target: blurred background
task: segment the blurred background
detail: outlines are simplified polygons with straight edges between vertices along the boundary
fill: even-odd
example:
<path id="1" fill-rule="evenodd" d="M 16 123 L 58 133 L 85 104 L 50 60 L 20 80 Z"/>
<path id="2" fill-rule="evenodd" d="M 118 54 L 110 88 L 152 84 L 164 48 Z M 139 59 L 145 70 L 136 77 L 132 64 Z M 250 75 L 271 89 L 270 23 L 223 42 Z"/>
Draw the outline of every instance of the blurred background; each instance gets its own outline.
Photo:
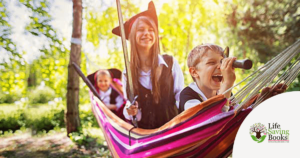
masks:
<path id="1" fill-rule="evenodd" d="M 110 157 L 102 132 L 93 115 L 89 98 L 89 89 L 80 78 L 79 107 L 80 129 L 67 136 L 65 119 L 68 67 L 73 26 L 73 4 L 71 0 L 0 0 L 0 130 L 0 157 L 77 157 Z M 300 0 L 209 0 L 153 0 L 156 6 L 158 16 L 161 53 L 173 55 L 178 61 L 184 73 L 185 86 L 192 82 L 186 63 L 187 56 L 193 47 L 203 43 L 215 43 L 224 48 L 229 45 L 230 51 L 230 56 L 234 56 L 240 59 L 250 58 L 254 64 L 252 70 L 237 70 L 237 83 L 300 38 Z M 124 62 L 121 42 L 120 38 L 112 34 L 110 30 L 119 25 L 115 0 L 82 0 L 82 22 L 81 69 L 86 75 L 95 71 L 100 68 L 113 68 L 124 69 Z M 124 21 L 139 12 L 146 10 L 149 1 L 141 0 L 121 0 L 123 16 Z M 300 76 L 289 86 L 288 91 L 300 90 Z M 240 88 L 238 86 L 234 92 Z"/>

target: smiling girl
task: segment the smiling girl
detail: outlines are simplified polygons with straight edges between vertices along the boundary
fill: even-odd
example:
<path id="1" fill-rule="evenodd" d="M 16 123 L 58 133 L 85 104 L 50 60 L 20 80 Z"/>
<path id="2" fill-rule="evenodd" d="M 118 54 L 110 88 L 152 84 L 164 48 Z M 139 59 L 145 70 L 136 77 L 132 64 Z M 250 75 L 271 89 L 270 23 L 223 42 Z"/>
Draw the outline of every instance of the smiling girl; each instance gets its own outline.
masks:
<path id="1" fill-rule="evenodd" d="M 133 116 L 137 116 L 138 122 L 138 126 L 141 128 L 150 129 L 157 128 L 166 123 L 178 114 L 179 95 L 184 85 L 183 73 L 182 72 L 177 61 L 172 56 L 166 55 L 160 55 L 158 32 L 158 23 L 154 3 L 151 1 L 148 6 L 148 10 L 138 14 L 126 21 L 124 25 L 126 38 L 130 40 L 130 68 L 132 72 L 134 95 L 138 95 L 137 103 L 128 109 L 124 108 L 124 117 L 131 120 Z M 128 89 L 126 74 L 123 78 L 124 97 Z M 120 36 L 119 26 L 113 30 L 113 33 Z"/>

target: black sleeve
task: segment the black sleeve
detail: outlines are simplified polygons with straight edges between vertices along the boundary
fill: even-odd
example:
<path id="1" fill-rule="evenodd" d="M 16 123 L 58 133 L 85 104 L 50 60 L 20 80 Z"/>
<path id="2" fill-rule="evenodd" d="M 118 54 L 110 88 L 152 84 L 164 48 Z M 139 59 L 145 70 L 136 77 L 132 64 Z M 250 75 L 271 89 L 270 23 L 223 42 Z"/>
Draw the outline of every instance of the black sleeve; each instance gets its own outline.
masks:
<path id="1" fill-rule="evenodd" d="M 201 99 L 198 94 L 189 87 L 187 87 L 183 89 L 180 94 L 179 108 L 179 112 L 180 114 L 183 110 L 184 112 L 184 106 L 187 101 L 194 99 L 196 99 L 202 102 Z"/>

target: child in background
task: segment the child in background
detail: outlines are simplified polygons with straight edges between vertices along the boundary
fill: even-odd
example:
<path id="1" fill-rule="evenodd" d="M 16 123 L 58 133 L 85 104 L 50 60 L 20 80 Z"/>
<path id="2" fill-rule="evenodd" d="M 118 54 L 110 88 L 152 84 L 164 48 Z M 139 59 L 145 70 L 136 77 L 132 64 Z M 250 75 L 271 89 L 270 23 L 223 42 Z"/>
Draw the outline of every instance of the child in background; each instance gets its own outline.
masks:
<path id="1" fill-rule="evenodd" d="M 106 106 L 108 108 L 112 111 L 117 115 L 122 118 L 123 118 L 122 111 L 123 111 L 124 103 L 126 102 L 122 95 L 122 94 L 112 87 L 112 78 L 108 70 L 99 70 L 95 75 L 96 85 L 96 89 L 99 94 L 102 101 Z"/>
<path id="2" fill-rule="evenodd" d="M 191 83 L 189 86 L 182 90 L 180 96 L 179 111 L 181 112 L 185 110 L 195 106 L 208 99 L 219 94 L 221 94 L 231 87 L 232 87 L 236 78 L 234 68 L 233 63 L 236 59 L 235 57 L 225 58 L 223 49 L 219 46 L 212 44 L 204 44 L 195 47 L 188 55 L 187 63 L 189 68 L 189 71 L 192 77 L 195 82 Z M 222 111 L 229 111 L 229 102 L 223 107 Z M 231 95 L 231 90 L 224 95 L 228 99 Z"/>

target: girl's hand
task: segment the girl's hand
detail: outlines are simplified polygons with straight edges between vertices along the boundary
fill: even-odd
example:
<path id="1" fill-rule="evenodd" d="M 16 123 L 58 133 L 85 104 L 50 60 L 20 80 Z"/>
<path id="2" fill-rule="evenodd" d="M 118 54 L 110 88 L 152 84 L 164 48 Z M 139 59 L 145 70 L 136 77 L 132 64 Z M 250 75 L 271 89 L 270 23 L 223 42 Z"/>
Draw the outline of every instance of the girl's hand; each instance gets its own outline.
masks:
<path id="1" fill-rule="evenodd" d="M 126 108 L 128 114 L 132 116 L 136 116 L 138 112 L 138 103 L 136 100 L 135 104 L 131 105 L 129 108 Z"/>

